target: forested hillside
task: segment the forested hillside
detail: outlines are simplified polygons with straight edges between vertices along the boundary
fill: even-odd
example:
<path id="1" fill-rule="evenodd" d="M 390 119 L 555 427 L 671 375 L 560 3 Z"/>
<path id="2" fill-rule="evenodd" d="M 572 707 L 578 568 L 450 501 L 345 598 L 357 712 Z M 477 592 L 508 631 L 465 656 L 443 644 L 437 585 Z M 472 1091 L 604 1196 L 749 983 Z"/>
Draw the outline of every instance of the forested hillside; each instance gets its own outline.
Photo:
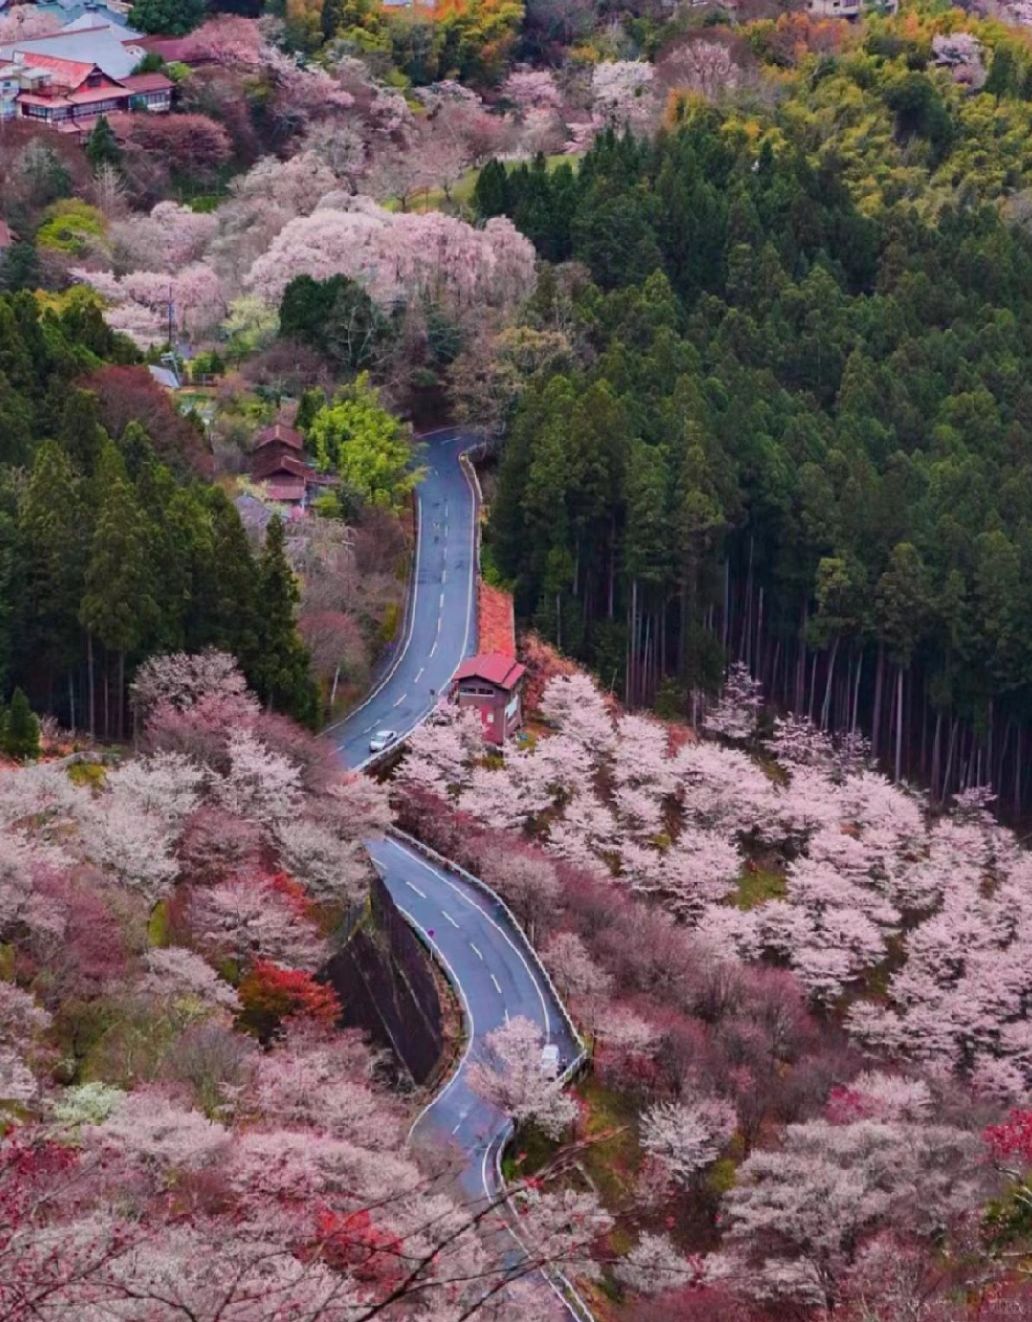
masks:
<path id="1" fill-rule="evenodd" d="M 549 262 L 575 262 L 543 277 L 522 334 L 533 342 L 532 368 L 503 451 L 490 546 L 525 615 L 634 701 L 699 715 L 698 694 L 719 686 L 726 658 L 745 660 L 775 702 L 811 715 L 827 728 L 862 728 L 899 773 L 924 776 L 938 795 L 991 779 L 1015 812 L 1028 803 L 1020 765 L 1027 755 L 1032 649 L 1026 630 L 1032 562 L 1032 393 L 1029 382 L 1032 247 L 1023 224 L 1029 157 L 1028 51 L 1003 38 L 981 92 L 959 84 L 932 60 L 931 31 L 915 20 L 872 27 L 860 47 L 807 64 L 770 107 L 720 110 L 672 97 L 666 132 L 654 141 L 610 134 L 599 139 L 578 168 L 487 166 L 476 187 L 480 214 L 509 213 Z"/>
<path id="2" fill-rule="evenodd" d="M 125 734 L 127 684 L 138 661 L 154 652 L 215 646 L 236 654 L 263 699 L 305 721 L 315 717 L 315 692 L 293 618 L 296 588 L 285 559 L 281 525 L 272 523 L 262 555 L 256 560 L 231 499 L 203 479 L 211 465 L 203 437 L 189 420 L 176 413 L 142 366 L 129 366 L 138 356 L 130 343 L 108 329 L 94 302 L 72 297 L 59 312 L 43 312 L 31 294 L 0 295 L 0 692 L 21 685 L 39 710 L 55 713 L 68 725 L 115 738 Z"/>

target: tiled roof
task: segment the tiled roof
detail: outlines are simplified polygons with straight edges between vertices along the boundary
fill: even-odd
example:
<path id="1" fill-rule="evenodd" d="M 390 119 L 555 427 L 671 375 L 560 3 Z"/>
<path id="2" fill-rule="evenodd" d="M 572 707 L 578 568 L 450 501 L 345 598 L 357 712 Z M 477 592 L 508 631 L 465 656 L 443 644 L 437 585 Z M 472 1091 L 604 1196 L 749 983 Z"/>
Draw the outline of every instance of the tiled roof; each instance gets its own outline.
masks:
<path id="1" fill-rule="evenodd" d="M 145 73 L 133 75 L 120 79 L 122 86 L 135 94 L 162 91 L 170 91 L 174 85 L 170 79 L 159 73 Z"/>
<path id="2" fill-rule="evenodd" d="M 277 422 L 260 430 L 256 435 L 255 446 L 256 450 L 264 446 L 276 443 L 280 443 L 298 451 L 302 451 L 304 442 L 300 432 L 283 424 Z"/>
<path id="3" fill-rule="evenodd" d="M 54 75 L 62 84 L 71 88 L 76 88 L 93 72 L 96 66 L 94 62 L 78 61 L 35 51 L 30 53 L 31 58 L 25 62 L 33 68 L 44 70 Z"/>
<path id="4" fill-rule="evenodd" d="M 36 55 L 45 55 L 78 62 L 98 65 L 108 76 L 118 79 L 129 76 L 139 59 L 106 24 L 101 23 L 96 26 L 73 31 L 63 31 L 43 37 L 21 38 L 16 41 L 0 45 L 0 59 L 11 59 L 15 51 L 20 52 L 25 62 L 36 63 Z"/>
<path id="5" fill-rule="evenodd" d="M 470 678 L 482 679 L 508 691 L 513 690 L 527 669 L 512 657 L 499 653 L 486 653 L 478 655 L 463 662 L 455 672 L 454 679 L 459 680 Z"/>

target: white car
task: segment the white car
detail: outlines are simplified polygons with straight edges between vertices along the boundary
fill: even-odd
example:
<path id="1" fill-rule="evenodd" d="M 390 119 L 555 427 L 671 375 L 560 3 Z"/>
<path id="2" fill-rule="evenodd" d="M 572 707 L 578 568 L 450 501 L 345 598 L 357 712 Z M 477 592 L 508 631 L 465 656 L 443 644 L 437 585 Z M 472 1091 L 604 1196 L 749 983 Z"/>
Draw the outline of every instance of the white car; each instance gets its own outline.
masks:
<path id="1" fill-rule="evenodd" d="M 559 1049 L 556 1044 L 549 1044 L 542 1047 L 541 1052 L 541 1071 L 548 1079 L 554 1079 L 558 1077 L 560 1070 L 560 1062 Z"/>
<path id="2" fill-rule="evenodd" d="M 375 753 L 383 751 L 398 738 L 397 732 L 389 729 L 383 729 L 375 732 L 369 744 L 370 751 Z"/>

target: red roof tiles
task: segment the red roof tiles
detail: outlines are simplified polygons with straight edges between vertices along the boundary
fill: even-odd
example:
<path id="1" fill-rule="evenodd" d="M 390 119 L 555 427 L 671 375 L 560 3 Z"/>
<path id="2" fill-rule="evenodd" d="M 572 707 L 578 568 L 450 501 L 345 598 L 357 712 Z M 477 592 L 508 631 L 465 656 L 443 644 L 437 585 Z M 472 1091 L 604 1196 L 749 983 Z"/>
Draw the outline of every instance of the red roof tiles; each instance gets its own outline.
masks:
<path id="1" fill-rule="evenodd" d="M 464 661 L 456 671 L 454 677 L 455 681 L 471 678 L 482 679 L 507 691 L 513 690 L 527 669 L 512 657 L 498 653 L 484 653 Z"/>
<path id="2" fill-rule="evenodd" d="M 281 423 L 277 422 L 260 430 L 256 435 L 255 446 L 256 450 L 264 446 L 279 443 L 301 452 L 304 444 L 303 437 L 300 432 Z"/>

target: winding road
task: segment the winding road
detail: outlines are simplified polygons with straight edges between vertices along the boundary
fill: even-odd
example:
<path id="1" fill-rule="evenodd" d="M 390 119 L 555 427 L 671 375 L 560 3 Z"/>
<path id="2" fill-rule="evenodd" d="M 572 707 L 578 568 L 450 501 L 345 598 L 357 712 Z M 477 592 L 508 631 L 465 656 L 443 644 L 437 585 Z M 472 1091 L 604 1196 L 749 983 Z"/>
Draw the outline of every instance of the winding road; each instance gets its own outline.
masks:
<path id="1" fill-rule="evenodd" d="M 416 491 L 417 535 L 414 575 L 402 640 L 387 668 L 366 699 L 344 719 L 326 730 L 346 764 L 353 769 L 363 769 L 372 759 L 368 743 L 375 732 L 388 729 L 404 736 L 432 711 L 461 660 L 476 649 L 476 493 L 458 455 L 479 443 L 471 434 L 448 429 L 424 436 L 421 462 L 426 474 Z"/>
<path id="2" fill-rule="evenodd" d="M 497 1198 L 503 1189 L 499 1159 L 512 1125 L 508 1116 L 475 1094 L 468 1084 L 468 1067 L 484 1050 L 486 1034 L 519 1014 L 532 1020 L 559 1050 L 561 1070 L 577 1062 L 582 1047 L 532 947 L 503 904 L 492 892 L 417 843 L 392 835 L 368 845 L 373 862 L 402 913 L 436 955 L 461 1001 L 467 1035 L 462 1058 L 446 1083 L 413 1124 L 410 1141 L 433 1155 L 460 1152 L 459 1186 L 472 1204 Z M 417 489 L 417 540 L 415 568 L 402 644 L 361 706 L 326 731 L 347 766 L 361 770 L 373 760 L 368 744 L 375 731 L 391 729 L 401 738 L 430 714 L 461 660 L 475 650 L 476 547 L 477 499 L 470 476 L 458 456 L 478 443 L 476 436 L 452 428 L 423 436 L 425 476 Z M 558 1311 L 578 1317 L 589 1316 L 548 1280 L 563 1305 Z"/>

